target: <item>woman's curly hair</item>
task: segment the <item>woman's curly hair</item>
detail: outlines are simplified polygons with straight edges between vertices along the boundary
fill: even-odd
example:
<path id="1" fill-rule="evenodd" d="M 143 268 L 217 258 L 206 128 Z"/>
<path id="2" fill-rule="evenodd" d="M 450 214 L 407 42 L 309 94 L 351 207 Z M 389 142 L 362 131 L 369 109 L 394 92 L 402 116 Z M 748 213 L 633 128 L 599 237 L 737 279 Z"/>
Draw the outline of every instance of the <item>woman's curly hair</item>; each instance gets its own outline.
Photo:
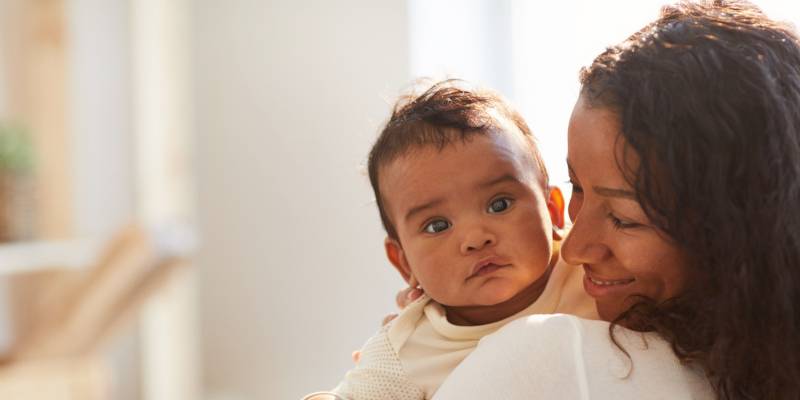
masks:
<path id="1" fill-rule="evenodd" d="M 633 329 L 654 331 L 670 342 L 676 355 L 684 362 L 697 364 L 705 370 L 720 399 L 800 399 L 800 43 L 792 25 L 771 20 L 749 1 L 719 1 L 683 2 L 662 8 L 660 18 L 615 47 L 610 47 L 581 72 L 581 94 L 591 107 L 607 107 L 617 112 L 627 151 L 635 151 L 642 162 L 634 169 L 618 164 L 637 193 L 638 200 L 649 217 L 691 260 L 698 278 L 685 293 L 659 304 L 645 298 L 615 321 L 626 321 Z"/>

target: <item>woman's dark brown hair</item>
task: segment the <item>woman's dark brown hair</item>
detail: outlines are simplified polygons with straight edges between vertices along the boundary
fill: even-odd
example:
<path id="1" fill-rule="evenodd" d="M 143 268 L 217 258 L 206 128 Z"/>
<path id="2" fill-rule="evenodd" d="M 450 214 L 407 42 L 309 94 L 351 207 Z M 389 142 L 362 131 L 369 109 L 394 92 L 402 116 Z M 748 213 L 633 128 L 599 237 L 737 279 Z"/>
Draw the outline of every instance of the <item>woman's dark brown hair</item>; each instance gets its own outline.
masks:
<path id="1" fill-rule="evenodd" d="M 692 260 L 697 279 L 684 294 L 657 305 L 646 298 L 618 318 L 633 328 L 657 332 L 672 344 L 675 354 L 684 362 L 697 364 L 705 370 L 720 399 L 800 399 L 800 44 L 792 26 L 768 19 L 757 7 L 745 1 L 683 2 L 663 8 L 659 19 L 617 46 L 609 48 L 581 72 L 582 94 L 591 107 L 606 107 L 616 111 L 621 123 L 620 136 L 642 161 L 633 171 L 620 164 L 650 219 Z"/>

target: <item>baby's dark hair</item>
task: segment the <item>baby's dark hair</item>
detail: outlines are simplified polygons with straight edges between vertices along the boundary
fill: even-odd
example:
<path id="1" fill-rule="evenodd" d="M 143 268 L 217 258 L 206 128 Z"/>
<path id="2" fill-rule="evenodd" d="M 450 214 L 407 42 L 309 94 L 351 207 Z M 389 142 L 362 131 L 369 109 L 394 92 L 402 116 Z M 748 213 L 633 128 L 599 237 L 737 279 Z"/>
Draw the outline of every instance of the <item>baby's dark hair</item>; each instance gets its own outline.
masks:
<path id="1" fill-rule="evenodd" d="M 548 186 L 547 171 L 535 140 L 529 128 L 522 117 L 508 101 L 498 94 L 487 89 L 470 85 L 463 81 L 451 79 L 434 84 L 421 95 L 417 96 L 413 94 L 399 98 L 395 105 L 390 119 L 379 135 L 369 154 L 368 163 L 368 171 L 383 225 L 389 237 L 399 241 L 395 227 L 386 210 L 386 204 L 381 195 L 379 176 L 382 168 L 413 150 L 433 146 L 440 150 L 459 141 L 463 142 L 470 141 L 475 134 L 482 134 L 497 129 L 503 130 L 504 120 L 514 125 L 528 142 L 533 160 L 538 170 L 537 175 L 544 191 Z"/>

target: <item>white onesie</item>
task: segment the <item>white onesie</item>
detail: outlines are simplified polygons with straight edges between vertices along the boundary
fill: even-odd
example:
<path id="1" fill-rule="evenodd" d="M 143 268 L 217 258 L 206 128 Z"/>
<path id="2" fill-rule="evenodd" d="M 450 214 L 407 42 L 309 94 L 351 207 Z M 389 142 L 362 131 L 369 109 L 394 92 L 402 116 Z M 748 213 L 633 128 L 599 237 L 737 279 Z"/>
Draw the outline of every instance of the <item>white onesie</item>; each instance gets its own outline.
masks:
<path id="1" fill-rule="evenodd" d="M 537 300 L 524 310 L 510 317 L 494 323 L 477 326 L 459 326 L 448 323 L 444 307 L 425 295 L 408 306 L 392 321 L 367 341 L 363 348 L 355 369 L 348 372 L 344 380 L 330 392 L 313 393 L 305 398 L 318 394 L 334 394 L 345 400 L 417 400 L 430 399 L 449 375 L 476 347 L 480 339 L 516 319 L 535 314 L 569 313 L 584 318 L 597 319 L 594 302 L 585 293 L 582 286 L 583 270 L 578 266 L 571 266 L 560 260 L 554 268 L 543 292 Z"/>

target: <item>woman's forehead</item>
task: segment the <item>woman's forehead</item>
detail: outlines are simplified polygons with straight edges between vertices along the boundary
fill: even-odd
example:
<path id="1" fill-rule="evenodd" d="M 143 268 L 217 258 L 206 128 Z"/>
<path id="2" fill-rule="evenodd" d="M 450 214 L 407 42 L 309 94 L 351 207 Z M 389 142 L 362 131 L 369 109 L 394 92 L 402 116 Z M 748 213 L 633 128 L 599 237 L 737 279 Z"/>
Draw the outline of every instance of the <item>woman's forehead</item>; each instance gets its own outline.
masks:
<path id="1" fill-rule="evenodd" d="M 620 167 L 628 171 L 635 170 L 639 163 L 638 154 L 628 145 L 621 134 L 618 113 L 608 107 L 593 107 L 588 104 L 580 97 L 576 104 L 569 122 L 568 135 L 568 149 L 567 162 L 571 172 L 579 176 L 591 174 L 615 186 L 629 186 Z"/>
<path id="2" fill-rule="evenodd" d="M 623 144 L 618 141 L 620 128 L 617 114 L 607 108 L 591 107 L 580 97 L 577 102 L 571 115 L 568 127 L 568 161 L 571 166 L 581 164 L 582 159 L 590 156 L 598 160 L 592 160 L 592 163 L 603 161 L 613 160 L 619 146 Z"/>

